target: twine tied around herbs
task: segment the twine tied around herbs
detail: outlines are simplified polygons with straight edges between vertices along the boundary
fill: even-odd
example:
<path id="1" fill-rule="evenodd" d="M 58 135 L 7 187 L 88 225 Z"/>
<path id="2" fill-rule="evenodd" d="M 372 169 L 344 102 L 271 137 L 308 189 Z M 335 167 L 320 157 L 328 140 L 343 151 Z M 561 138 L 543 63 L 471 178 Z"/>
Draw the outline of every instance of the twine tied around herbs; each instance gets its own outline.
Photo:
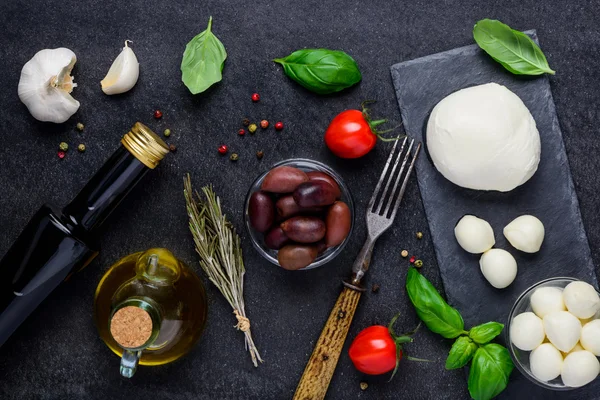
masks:
<path id="1" fill-rule="evenodd" d="M 241 314 L 240 314 L 238 310 L 234 310 L 233 312 L 235 315 L 238 322 L 234 327 L 235 328 L 242 331 L 243 332 L 248 332 L 250 329 L 250 320 L 246 317 Z"/>

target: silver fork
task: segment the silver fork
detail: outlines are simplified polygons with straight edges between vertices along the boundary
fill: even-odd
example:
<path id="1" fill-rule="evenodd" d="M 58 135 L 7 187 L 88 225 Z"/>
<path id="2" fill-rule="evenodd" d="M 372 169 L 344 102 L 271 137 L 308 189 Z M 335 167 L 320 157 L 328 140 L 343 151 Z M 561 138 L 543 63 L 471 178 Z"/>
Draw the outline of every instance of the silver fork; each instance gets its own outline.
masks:
<path id="1" fill-rule="evenodd" d="M 386 163 L 367 208 L 366 219 L 368 234 L 365 242 L 353 265 L 350 281 L 344 281 L 344 285 L 352 289 L 362 291 L 366 290 L 360 286 L 360 282 L 369 268 L 374 245 L 379 237 L 392 225 L 398 210 L 422 144 L 418 142 L 411 160 L 411 151 L 415 143 L 414 139 L 409 140 L 407 136 L 401 143 L 400 151 L 396 154 L 396 149 L 400 140 L 396 141 Z M 398 193 L 396 194 L 397 189 L 409 159 L 410 159 L 402 184 Z M 393 167 L 386 181 L 386 176 L 393 162 Z M 408 142 L 408 148 L 403 158 L 404 151 Z M 395 172 L 402 161 L 399 171 Z M 389 190 L 393 180 L 393 188 Z M 385 188 L 381 188 L 385 181 Z"/>
<path id="2" fill-rule="evenodd" d="M 353 266 L 351 279 L 343 282 L 344 287 L 335 304 L 316 344 L 295 392 L 293 400 L 323 400 L 334 372 L 356 309 L 362 293 L 365 289 L 361 285 L 361 281 L 369 267 L 374 245 L 377 239 L 391 226 L 396 215 L 422 144 L 417 144 L 411 159 L 411 151 L 415 142 L 406 138 L 401 143 L 400 151 L 396 154 L 397 147 L 401 140 L 396 141 L 369 203 L 366 216 L 368 232 L 368 237 Z M 397 189 L 402 178 L 402 184 L 399 190 Z M 408 142 L 408 147 L 405 154 L 403 153 Z M 391 165 L 391 171 L 387 177 Z"/>

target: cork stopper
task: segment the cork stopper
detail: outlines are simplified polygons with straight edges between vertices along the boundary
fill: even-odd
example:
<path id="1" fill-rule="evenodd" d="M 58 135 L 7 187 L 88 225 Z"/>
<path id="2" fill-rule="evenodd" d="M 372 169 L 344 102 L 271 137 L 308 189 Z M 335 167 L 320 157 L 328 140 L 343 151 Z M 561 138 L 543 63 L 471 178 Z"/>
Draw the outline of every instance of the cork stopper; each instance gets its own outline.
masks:
<path id="1" fill-rule="evenodd" d="M 150 314 L 141 308 L 133 306 L 127 306 L 120 309 L 113 315 L 110 326 L 110 332 L 115 341 L 123 348 L 137 348 L 145 344 L 149 339 L 152 333 L 153 324 Z"/>

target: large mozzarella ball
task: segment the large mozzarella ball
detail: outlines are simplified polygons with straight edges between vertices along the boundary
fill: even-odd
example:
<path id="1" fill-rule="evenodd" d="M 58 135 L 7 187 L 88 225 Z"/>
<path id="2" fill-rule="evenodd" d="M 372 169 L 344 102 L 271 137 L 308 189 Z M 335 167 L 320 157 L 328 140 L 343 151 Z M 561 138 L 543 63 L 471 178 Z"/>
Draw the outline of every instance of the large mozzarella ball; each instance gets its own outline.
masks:
<path id="1" fill-rule="evenodd" d="M 525 351 L 529 351 L 534 349 L 543 343 L 545 336 L 543 323 L 541 319 L 531 312 L 526 312 L 518 315 L 511 322 L 509 335 L 512 343 L 518 348 Z"/>
<path id="2" fill-rule="evenodd" d="M 530 299 L 530 303 L 534 313 L 539 317 L 542 318 L 547 314 L 556 311 L 567 311 L 563 299 L 563 291 L 561 288 L 553 287 L 542 287 L 535 290 Z"/>
<path id="3" fill-rule="evenodd" d="M 534 253 L 540 250 L 545 234 L 544 224 L 536 217 L 529 215 L 523 215 L 516 218 L 505 227 L 503 231 L 504 235 L 513 247 L 514 247 L 518 250 L 528 253 Z"/>
<path id="4" fill-rule="evenodd" d="M 580 387 L 589 383 L 595 379 L 600 372 L 600 363 L 594 354 L 588 351 L 585 350 L 572 353 L 566 356 L 563 362 L 561 373 L 562 380 L 565 385 L 572 387 Z"/>
<path id="5" fill-rule="evenodd" d="M 567 285 L 563 291 L 564 301 L 568 311 L 577 317 L 583 319 L 589 318 L 596 314 L 600 309 L 600 298 L 592 285 L 582 281 L 576 281 Z"/>
<path id="6" fill-rule="evenodd" d="M 437 170 L 446 178 L 457 185 L 470 189 L 485 190 L 509 191 L 521 185 L 531 178 L 538 168 L 541 149 L 539 133 L 532 115 L 518 96 L 505 87 L 494 83 L 490 83 L 460 90 L 449 95 L 440 101 L 433 109 L 427 124 L 426 140 L 428 151 Z"/>
<path id="7" fill-rule="evenodd" d="M 480 259 L 480 268 L 482 273 L 491 285 L 499 289 L 505 288 L 513 282 L 517 273 L 517 263 L 513 256 L 507 251 L 500 249 L 492 249 L 485 252 Z"/>
<path id="8" fill-rule="evenodd" d="M 494 233 L 492 228 L 488 222 L 484 220 L 471 215 L 464 215 L 454 229 L 456 239 L 461 247 L 466 251 L 473 254 L 480 254 L 492 248 L 495 243 Z"/>
<path id="9" fill-rule="evenodd" d="M 583 348 L 591 352 L 596 356 L 600 356 L 600 320 L 594 320 L 584 325 L 581 332 L 581 337 L 580 341 Z"/>
<path id="10" fill-rule="evenodd" d="M 538 379 L 545 382 L 550 381 L 556 378 L 560 375 L 563 362 L 563 357 L 560 351 L 551 344 L 549 343 L 543 343 L 532 351 L 530 354 L 530 368 L 533 375 Z"/>
<path id="11" fill-rule="evenodd" d="M 551 343 L 558 349 L 564 352 L 568 352 L 572 350 L 579 341 L 581 336 L 581 332 L 582 328 L 579 319 L 567 311 L 556 311 L 545 315 L 543 319 L 543 326 L 546 334 Z"/>

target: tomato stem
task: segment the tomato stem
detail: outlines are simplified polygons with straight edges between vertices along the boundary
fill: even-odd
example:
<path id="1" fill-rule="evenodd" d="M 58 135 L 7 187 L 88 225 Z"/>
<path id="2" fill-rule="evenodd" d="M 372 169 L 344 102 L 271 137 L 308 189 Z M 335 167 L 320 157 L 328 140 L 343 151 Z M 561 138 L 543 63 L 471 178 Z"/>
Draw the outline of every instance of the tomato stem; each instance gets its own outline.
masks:
<path id="1" fill-rule="evenodd" d="M 369 108 L 366 107 L 367 104 L 375 103 L 375 100 L 366 100 L 361 103 L 363 117 L 368 124 L 372 133 L 384 142 L 395 141 L 401 138 L 405 137 L 405 135 L 400 135 L 396 137 L 392 138 L 386 138 L 381 135 L 394 131 L 403 125 L 401 124 L 393 128 L 384 130 L 381 131 L 377 129 L 378 126 L 388 122 L 388 120 L 384 119 L 372 120 L 369 112 Z"/>
<path id="2" fill-rule="evenodd" d="M 391 381 L 397 371 L 402 353 L 403 345 L 404 344 L 412 342 L 413 340 L 412 336 L 417 332 L 421 325 L 421 321 L 414 330 L 411 331 L 399 336 L 395 334 L 393 327 L 400 315 L 400 312 L 393 317 L 388 326 L 388 331 L 396 345 L 396 362 L 395 367 L 390 378 L 388 382 Z M 410 360 L 413 357 L 406 357 Z"/>

